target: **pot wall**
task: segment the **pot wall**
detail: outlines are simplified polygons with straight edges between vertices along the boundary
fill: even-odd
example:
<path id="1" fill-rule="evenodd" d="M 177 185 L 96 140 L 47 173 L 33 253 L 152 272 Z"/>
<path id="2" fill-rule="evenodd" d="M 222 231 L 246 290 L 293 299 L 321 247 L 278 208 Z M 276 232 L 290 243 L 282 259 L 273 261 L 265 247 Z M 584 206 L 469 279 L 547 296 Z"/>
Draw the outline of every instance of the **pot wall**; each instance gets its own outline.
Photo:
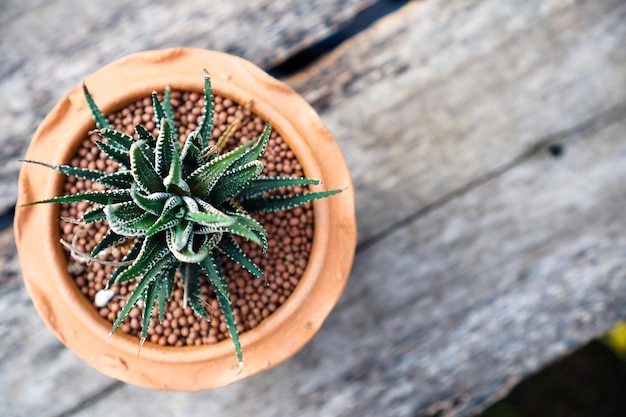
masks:
<path id="1" fill-rule="evenodd" d="M 292 356 L 312 338 L 338 300 L 347 282 L 356 244 L 356 227 L 353 189 L 348 169 L 339 147 L 312 108 L 288 86 L 274 79 L 249 62 L 226 54 L 198 49 L 180 48 L 131 55 L 106 66 L 84 80 L 105 115 L 168 85 L 180 90 L 203 91 L 201 70 L 206 67 L 211 75 L 214 93 L 244 104 L 253 99 L 253 111 L 272 124 L 291 148 L 303 167 L 306 176 L 322 180 L 321 189 L 345 189 L 341 194 L 314 202 L 315 229 L 312 250 L 307 268 L 296 290 L 279 309 L 255 328 L 241 335 L 245 365 L 239 373 L 232 342 L 228 340 L 212 345 L 176 348 L 160 346 L 146 342 L 137 357 L 138 339 L 118 331 L 105 343 L 111 324 L 99 316 L 88 300 L 82 295 L 66 270 L 66 259 L 59 243 L 58 205 L 45 204 L 17 208 L 15 218 L 15 235 L 25 283 L 39 314 L 47 325 L 62 342 L 84 360 L 105 374 L 126 382 L 150 388 L 189 391 L 220 387 L 273 367 Z M 67 164 L 88 132 L 95 127 L 81 89 L 78 85 L 66 95 L 47 116 L 36 132 L 25 158 L 57 164 Z M 65 177 L 43 167 L 25 163 L 20 173 L 18 205 L 60 195 Z"/>

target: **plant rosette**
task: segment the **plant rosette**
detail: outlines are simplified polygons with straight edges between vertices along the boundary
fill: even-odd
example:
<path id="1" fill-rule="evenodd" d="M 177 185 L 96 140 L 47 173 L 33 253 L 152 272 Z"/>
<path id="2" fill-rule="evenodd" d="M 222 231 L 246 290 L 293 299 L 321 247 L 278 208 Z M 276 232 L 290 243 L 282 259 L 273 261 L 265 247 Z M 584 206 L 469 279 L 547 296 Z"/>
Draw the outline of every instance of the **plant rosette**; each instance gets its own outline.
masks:
<path id="1" fill-rule="evenodd" d="M 197 49 L 180 48 L 134 54 L 106 66 L 84 80 L 92 96 L 104 114 L 111 114 L 168 86 L 175 90 L 202 93 L 206 85 L 200 73 L 205 67 L 211 76 L 213 94 L 243 105 L 253 103 L 252 112 L 272 125 L 292 151 L 307 177 L 320 180 L 323 185 L 310 186 L 312 192 L 342 189 L 341 193 L 312 202 L 314 225 L 312 246 L 307 265 L 296 287 L 282 305 L 255 327 L 238 335 L 245 363 L 240 369 L 232 340 L 226 339 L 217 343 L 177 347 L 146 342 L 138 355 L 139 337 L 118 331 L 108 338 L 112 323 L 100 316 L 88 298 L 83 295 L 68 270 L 67 256 L 60 243 L 59 204 L 41 204 L 17 208 L 14 222 L 16 241 L 26 287 L 40 316 L 61 342 L 102 373 L 126 382 L 149 388 L 192 391 L 220 387 L 276 366 L 295 354 L 314 336 L 338 300 L 347 282 L 356 244 L 356 227 L 353 190 L 348 169 L 338 146 L 311 107 L 294 91 L 245 60 L 222 53 Z M 56 165 L 68 165 L 94 125 L 94 119 L 79 85 L 68 93 L 47 116 L 37 130 L 24 159 Z M 20 172 L 18 206 L 61 196 L 66 177 L 44 166 L 25 164 Z"/>

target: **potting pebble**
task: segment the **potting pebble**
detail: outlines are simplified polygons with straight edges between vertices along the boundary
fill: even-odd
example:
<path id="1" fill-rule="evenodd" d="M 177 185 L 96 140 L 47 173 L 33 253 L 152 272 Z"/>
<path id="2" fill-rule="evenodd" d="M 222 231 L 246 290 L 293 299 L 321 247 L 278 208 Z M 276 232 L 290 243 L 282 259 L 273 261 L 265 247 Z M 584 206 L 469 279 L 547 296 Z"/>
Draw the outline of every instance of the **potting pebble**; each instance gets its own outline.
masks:
<path id="1" fill-rule="evenodd" d="M 253 243 L 237 238 L 243 250 L 264 273 L 265 281 L 255 277 L 222 255 L 221 260 L 226 276 L 239 332 L 243 333 L 255 327 L 279 308 L 292 293 L 306 268 L 312 244 L 313 230 L 313 212 L 311 203 L 291 210 L 255 215 L 256 219 L 267 229 L 269 244 L 267 253 L 263 254 L 262 248 Z M 166 304 L 164 321 L 160 323 L 154 308 L 147 341 L 164 345 L 182 346 L 215 343 L 229 337 L 226 324 L 209 280 L 201 274 L 201 295 L 212 318 L 210 322 L 196 316 L 190 307 L 183 307 L 183 291 L 181 280 L 177 278 L 171 299 Z M 102 292 L 111 273 L 115 270 L 115 266 L 93 262 L 87 263 L 77 255 L 71 257 L 68 250 L 68 269 L 80 290 L 93 304 L 100 316 L 113 324 L 135 285 L 135 280 L 111 287 L 112 293 L 106 295 Z M 245 142 L 259 139 L 265 126 L 264 122 L 249 110 L 229 99 L 215 96 L 215 125 L 211 141 L 216 140 L 239 115 L 244 114 L 240 125 L 225 147 L 227 151 Z M 274 129 L 262 160 L 265 166 L 261 176 L 304 176 L 302 168 L 292 151 Z M 203 95 L 193 92 L 172 91 L 172 104 L 181 141 L 200 124 L 204 102 Z M 157 135 L 151 98 L 144 98 L 108 116 L 115 128 L 133 136 L 135 124 L 141 124 Z M 89 253 L 95 244 L 101 240 L 108 228 L 106 221 L 83 225 L 61 220 L 60 225 L 61 238 L 74 244 L 79 251 Z M 114 173 L 118 169 L 117 164 L 109 159 L 94 145 L 94 140 L 102 140 L 97 134 L 90 134 L 80 146 L 70 165 Z M 120 326 L 119 331 L 138 336 L 141 330 L 142 309 L 136 305 Z M 68 176 L 64 186 L 64 194 L 104 189 L 102 185 Z M 78 220 L 89 207 L 89 203 L 61 204 L 60 216 Z M 132 245 L 130 240 L 100 256 L 103 261 L 119 261 Z M 280 194 L 305 192 L 301 187 L 276 192 Z"/>

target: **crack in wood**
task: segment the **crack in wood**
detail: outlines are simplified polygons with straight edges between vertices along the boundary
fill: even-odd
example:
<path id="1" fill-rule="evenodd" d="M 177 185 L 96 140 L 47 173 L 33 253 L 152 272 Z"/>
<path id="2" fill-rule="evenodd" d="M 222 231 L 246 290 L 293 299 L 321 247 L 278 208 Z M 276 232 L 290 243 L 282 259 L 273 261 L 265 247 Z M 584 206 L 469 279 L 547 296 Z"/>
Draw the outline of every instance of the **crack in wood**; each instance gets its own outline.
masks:
<path id="1" fill-rule="evenodd" d="M 608 128 L 626 117 L 626 101 L 596 114 L 571 128 L 551 134 L 539 140 L 534 144 L 509 161 L 485 174 L 470 181 L 461 187 L 447 194 L 407 216 L 403 219 L 392 224 L 390 226 L 357 245 L 356 254 L 363 252 L 407 225 L 446 205 L 456 199 L 497 178 L 539 154 L 547 152 L 555 156 L 552 147 L 558 146 L 562 149 L 566 143 L 581 135 L 591 135 Z"/>
<path id="2" fill-rule="evenodd" d="M 290 76 L 307 67 L 316 61 L 322 56 L 336 49 L 339 45 L 364 31 L 384 17 L 398 10 L 408 3 L 408 0 L 380 0 L 365 8 L 356 14 L 352 20 L 344 24 L 335 31 L 325 38 L 299 51 L 279 64 L 268 70 L 270 74 L 278 78 Z"/>

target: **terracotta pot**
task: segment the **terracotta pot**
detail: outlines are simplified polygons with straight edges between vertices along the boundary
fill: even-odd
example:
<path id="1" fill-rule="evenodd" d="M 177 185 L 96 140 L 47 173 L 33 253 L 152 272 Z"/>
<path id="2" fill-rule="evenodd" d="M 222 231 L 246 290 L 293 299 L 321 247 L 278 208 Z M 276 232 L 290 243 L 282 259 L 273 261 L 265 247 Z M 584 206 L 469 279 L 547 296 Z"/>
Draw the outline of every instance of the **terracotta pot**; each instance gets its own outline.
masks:
<path id="1" fill-rule="evenodd" d="M 17 208 L 15 218 L 15 235 L 25 283 L 39 315 L 60 340 L 80 357 L 103 373 L 126 382 L 150 388 L 174 390 L 199 390 L 223 386 L 271 368 L 291 357 L 313 337 L 339 298 L 347 282 L 356 244 L 356 229 L 353 188 L 347 166 L 339 148 L 312 108 L 288 86 L 274 79 L 249 62 L 226 54 L 202 50 L 182 48 L 141 53 L 129 56 L 104 67 L 84 80 L 105 115 L 168 85 L 175 89 L 203 92 L 201 69 L 206 67 L 211 75 L 214 93 L 243 104 L 254 99 L 254 110 L 262 119 L 270 121 L 291 148 L 303 167 L 306 176 L 322 180 L 324 189 L 346 188 L 341 194 L 314 202 L 315 231 L 312 250 L 307 268 L 294 292 L 277 311 L 255 328 L 241 335 L 245 365 L 239 373 L 231 339 L 212 345 L 181 347 L 163 347 L 146 342 L 138 356 L 138 338 L 118 331 L 105 343 L 112 324 L 100 317 L 93 306 L 81 293 L 70 275 L 66 272 L 67 262 L 59 241 L 59 206 L 48 204 Z M 25 158 L 57 164 L 67 164 L 94 124 L 80 87 L 76 86 L 61 100 L 40 125 Z M 20 175 L 18 205 L 60 195 L 65 177 L 43 167 L 25 164 Z"/>

